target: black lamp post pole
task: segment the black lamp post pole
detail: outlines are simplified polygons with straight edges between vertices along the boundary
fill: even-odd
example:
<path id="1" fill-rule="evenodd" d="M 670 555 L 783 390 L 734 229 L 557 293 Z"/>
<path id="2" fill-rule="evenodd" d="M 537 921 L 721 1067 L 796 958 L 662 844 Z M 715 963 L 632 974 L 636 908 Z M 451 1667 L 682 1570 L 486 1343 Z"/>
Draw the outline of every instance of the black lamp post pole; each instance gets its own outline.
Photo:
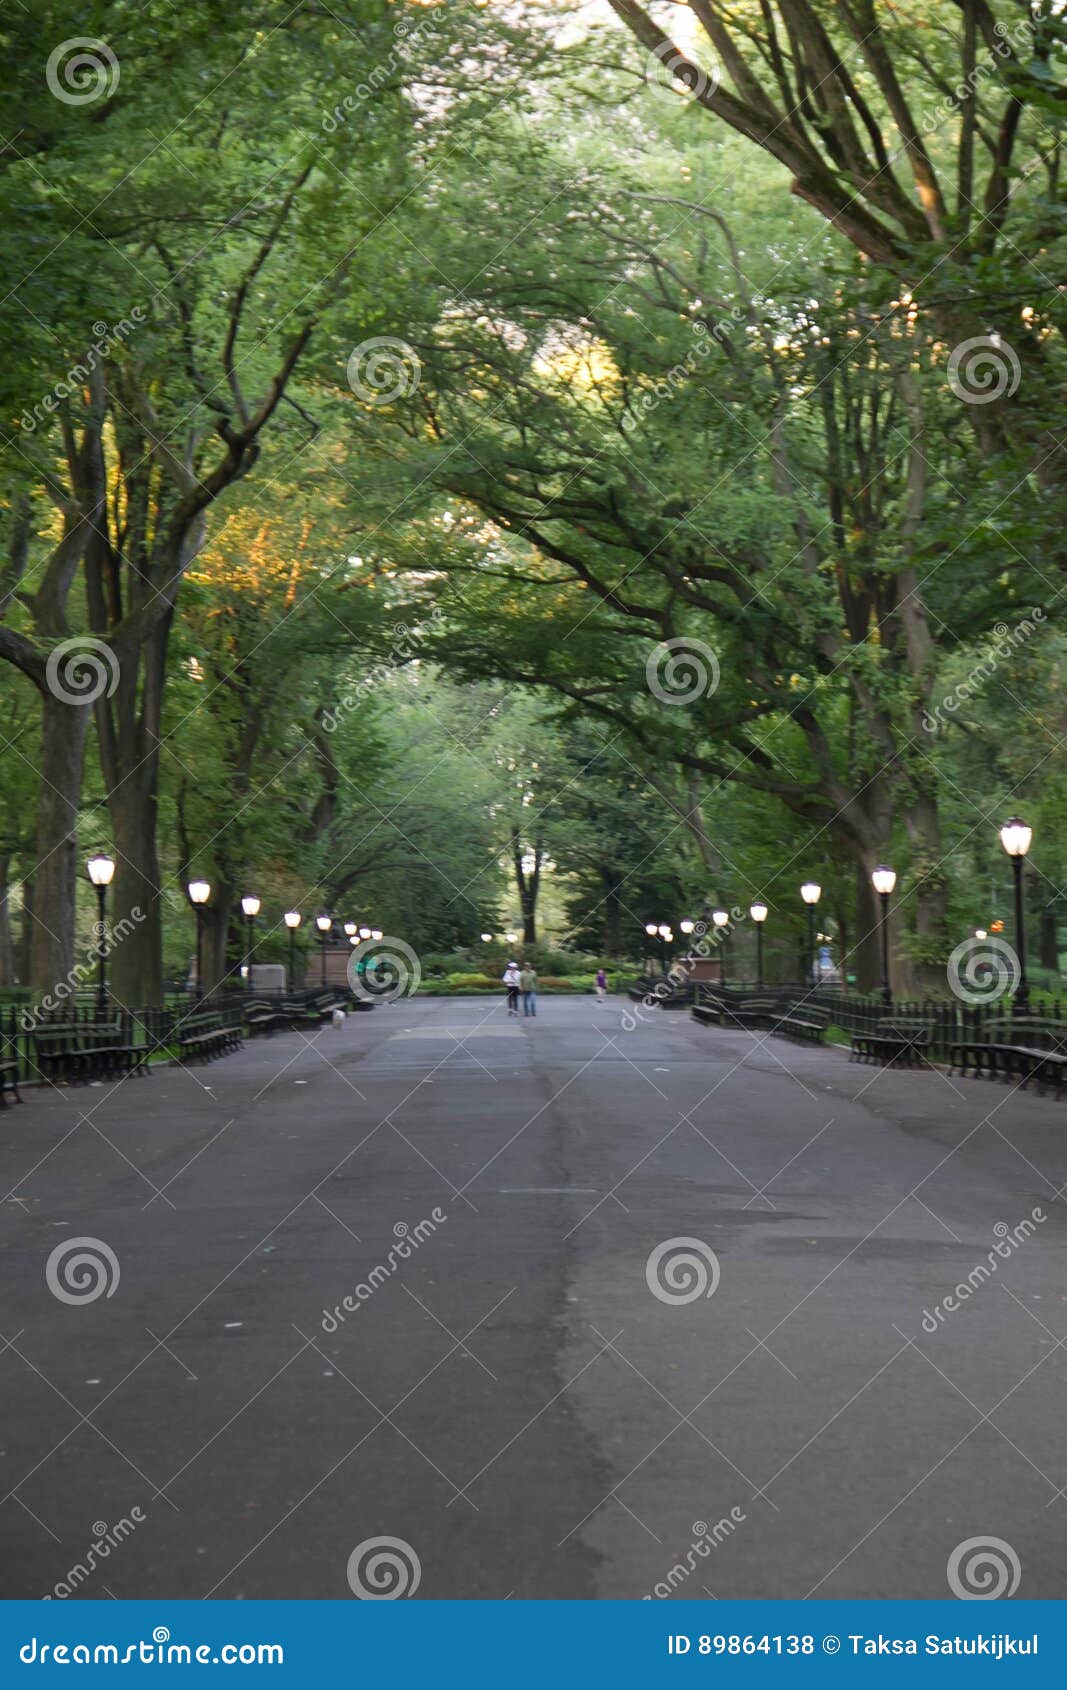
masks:
<path id="1" fill-rule="evenodd" d="M 250 992 L 252 988 L 253 949 L 254 943 L 254 916 L 250 915 L 247 918 L 247 988 Z"/>
<path id="2" fill-rule="evenodd" d="M 196 929 L 196 997 L 200 1000 L 203 996 L 203 907 L 198 903 L 195 907 Z"/>
<path id="3" fill-rule="evenodd" d="M 325 930 L 321 935 L 321 985 L 324 990 L 327 984 L 326 964 L 326 951 L 328 934 Z"/>
<path id="4" fill-rule="evenodd" d="M 890 982 L 889 941 L 888 915 L 889 911 L 889 892 L 879 893 L 881 904 L 882 997 L 886 1008 L 892 1005 L 892 994 Z"/>
<path id="5" fill-rule="evenodd" d="M 1014 875 L 1015 923 L 1015 933 L 1020 972 L 1018 985 L 1014 998 L 1013 1011 L 1025 1013 L 1029 1007 L 1029 987 L 1026 971 L 1026 955 L 1023 877 L 1024 858 L 1021 854 L 1011 858 Z"/>
<path id="6" fill-rule="evenodd" d="M 295 929 L 290 926 L 289 953 L 289 971 L 290 991 L 296 991 L 296 972 Z"/>
<path id="7" fill-rule="evenodd" d="M 814 905 L 808 904 L 807 908 L 808 928 L 808 953 L 809 965 L 808 970 L 809 984 L 813 989 L 816 984 L 815 955 L 815 912 Z"/>
<path id="8" fill-rule="evenodd" d="M 763 983 L 763 922 L 756 923 L 757 933 L 757 986 L 762 989 Z"/>
<path id="9" fill-rule="evenodd" d="M 98 957 L 99 961 L 97 1015 L 102 1020 L 106 1013 L 106 978 L 107 944 L 105 912 L 106 904 L 106 885 L 96 885 L 98 904 Z"/>

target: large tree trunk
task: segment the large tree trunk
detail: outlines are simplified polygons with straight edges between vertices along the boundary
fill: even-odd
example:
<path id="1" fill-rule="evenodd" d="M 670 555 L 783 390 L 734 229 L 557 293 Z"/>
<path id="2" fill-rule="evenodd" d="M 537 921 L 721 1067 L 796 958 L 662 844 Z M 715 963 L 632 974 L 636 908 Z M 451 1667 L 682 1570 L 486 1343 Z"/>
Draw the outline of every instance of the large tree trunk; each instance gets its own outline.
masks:
<path id="1" fill-rule="evenodd" d="M 114 943 L 110 961 L 111 988 L 117 1000 L 130 1007 L 154 1006 L 162 1000 L 162 963 L 160 877 L 156 838 L 157 795 L 153 768 L 148 768 L 126 780 L 112 793 L 111 814 L 117 852 L 117 865 L 112 900 L 112 927 L 124 922 L 123 936 Z"/>
<path id="2" fill-rule="evenodd" d="M 17 951 L 17 970 L 19 983 L 25 985 L 30 981 L 34 892 L 34 879 L 31 872 L 22 878 L 22 912 Z"/>
<path id="3" fill-rule="evenodd" d="M 48 992 L 69 975 L 74 963 L 75 914 L 78 871 L 77 819 L 81 789 L 85 739 L 91 706 L 67 704 L 46 691 L 42 696 L 41 776 L 37 817 L 37 858 L 34 874 L 34 895 L 31 915 L 30 986 L 37 996 Z"/>
<path id="4" fill-rule="evenodd" d="M 523 852 L 520 835 L 517 829 L 512 829 L 511 845 L 516 884 L 519 895 L 522 918 L 524 944 L 533 945 L 537 943 L 536 912 L 540 883 L 540 871 L 542 848 L 538 841 L 533 847 L 533 867 L 528 874 L 523 867 Z"/>
<path id="5" fill-rule="evenodd" d="M 12 940 L 10 913 L 10 872 L 11 858 L 8 853 L 0 854 L 0 984 L 7 986 L 14 984 L 14 950 Z"/>
<path id="6" fill-rule="evenodd" d="M 222 882 L 213 886 L 211 903 L 205 911 L 204 944 L 204 989 L 209 992 L 223 983 L 227 970 L 227 943 L 236 895 L 233 885 Z"/>
<path id="7" fill-rule="evenodd" d="M 855 973 L 857 990 L 861 993 L 873 993 L 882 985 L 881 936 L 881 915 L 880 900 L 874 890 L 870 875 L 877 862 L 873 854 L 856 863 L 855 874 L 855 906 L 856 910 L 855 931 L 851 955 L 843 971 Z M 891 983 L 893 964 L 892 922 L 890 935 Z"/>
<path id="8" fill-rule="evenodd" d="M 936 790 L 932 787 L 914 798 L 904 812 L 905 825 L 912 848 L 915 880 L 914 903 L 914 926 L 915 956 L 908 966 L 904 988 L 909 994 L 922 995 L 943 991 L 945 983 L 945 966 L 948 955 L 948 898 Z"/>
<path id="9" fill-rule="evenodd" d="M 1040 966 L 1058 973 L 1058 928 L 1056 906 L 1052 905 L 1041 911 L 1040 918 L 1038 951 Z"/>

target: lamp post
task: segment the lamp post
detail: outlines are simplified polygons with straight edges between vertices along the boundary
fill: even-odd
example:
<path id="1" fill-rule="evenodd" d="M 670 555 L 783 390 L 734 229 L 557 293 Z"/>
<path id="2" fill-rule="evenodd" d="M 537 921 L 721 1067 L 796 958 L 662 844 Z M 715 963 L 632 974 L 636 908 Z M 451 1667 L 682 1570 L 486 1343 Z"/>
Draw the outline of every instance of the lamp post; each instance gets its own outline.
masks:
<path id="1" fill-rule="evenodd" d="M 356 923 L 351 921 L 344 924 L 344 932 L 351 942 L 358 937 L 358 929 Z"/>
<path id="2" fill-rule="evenodd" d="M 668 973 L 669 954 L 668 945 L 673 936 L 668 923 L 659 923 L 657 930 L 660 943 L 661 968 L 665 981 Z"/>
<path id="3" fill-rule="evenodd" d="M 371 929 L 366 926 L 360 926 L 359 930 L 359 938 L 363 941 L 370 939 L 372 935 Z"/>
<path id="4" fill-rule="evenodd" d="M 480 934 L 480 938 L 483 945 L 487 945 L 492 942 L 493 936 L 491 933 L 484 932 Z"/>
<path id="5" fill-rule="evenodd" d="M 658 937 L 658 927 L 656 923 L 645 923 L 645 932 L 649 939 L 653 941 Z"/>
<path id="6" fill-rule="evenodd" d="M 327 939 L 332 927 L 332 917 L 324 913 L 316 917 L 316 926 L 320 935 L 321 955 L 321 985 L 325 990 L 327 982 L 326 972 L 327 968 Z"/>
<path id="7" fill-rule="evenodd" d="M 1025 1012 L 1029 1006 L 1029 987 L 1026 972 L 1023 867 L 1032 839 L 1032 828 L 1018 817 L 1011 817 L 1000 829 L 1001 844 L 1012 863 L 1014 878 L 1015 910 L 1015 933 L 1020 972 L 1012 1012 Z"/>
<path id="8" fill-rule="evenodd" d="M 756 925 L 757 945 L 757 986 L 763 988 L 763 925 L 767 918 L 768 912 L 768 906 L 760 900 L 750 906 L 750 917 Z"/>
<path id="9" fill-rule="evenodd" d="M 815 960 L 815 908 L 821 896 L 821 887 L 818 883 L 806 882 L 801 887 L 801 896 L 807 908 L 808 966 L 809 983 L 813 988 L 816 983 Z"/>
<path id="10" fill-rule="evenodd" d="M 980 941 L 988 938 L 988 933 L 986 929 L 982 928 L 976 928 L 975 930 L 974 937 Z"/>
<path id="11" fill-rule="evenodd" d="M 194 907 L 196 922 L 196 996 L 199 1001 L 203 996 L 202 972 L 203 956 L 203 931 L 204 909 L 210 896 L 210 884 L 202 879 L 188 883 L 188 895 Z"/>
<path id="12" fill-rule="evenodd" d="M 106 971 L 107 949 L 105 913 L 107 888 L 111 883 L 115 869 L 115 861 L 104 852 L 98 852 L 87 861 L 88 876 L 96 891 L 98 903 L 98 953 L 99 963 L 97 1005 L 97 1014 L 102 1019 L 106 1012 Z"/>
<path id="13" fill-rule="evenodd" d="M 890 866 L 882 864 L 876 867 L 872 872 L 872 884 L 880 899 L 880 911 L 882 975 L 882 995 L 884 1004 L 888 1007 L 892 1005 L 892 994 L 890 981 L 888 916 L 889 912 L 889 898 L 895 887 L 897 877 L 895 872 Z"/>
<path id="14" fill-rule="evenodd" d="M 719 909 L 712 912 L 712 921 L 715 929 L 722 937 L 722 948 L 720 962 L 720 986 L 725 987 L 727 971 L 726 963 L 727 959 L 726 944 L 729 915 L 727 911 Z"/>
<path id="15" fill-rule="evenodd" d="M 247 988 L 250 992 L 252 988 L 252 978 L 254 935 L 254 922 L 261 906 L 259 898 L 253 895 L 247 895 L 241 899 L 242 908 L 247 924 Z"/>
<path id="16" fill-rule="evenodd" d="M 295 950 L 296 932 L 301 924 L 301 915 L 299 911 L 289 911 L 284 914 L 283 920 L 289 931 L 289 991 L 296 991 L 296 954 Z"/>
<path id="17" fill-rule="evenodd" d="M 383 930 L 375 928 L 371 930 L 370 936 L 373 942 L 377 943 L 381 941 L 383 937 Z"/>

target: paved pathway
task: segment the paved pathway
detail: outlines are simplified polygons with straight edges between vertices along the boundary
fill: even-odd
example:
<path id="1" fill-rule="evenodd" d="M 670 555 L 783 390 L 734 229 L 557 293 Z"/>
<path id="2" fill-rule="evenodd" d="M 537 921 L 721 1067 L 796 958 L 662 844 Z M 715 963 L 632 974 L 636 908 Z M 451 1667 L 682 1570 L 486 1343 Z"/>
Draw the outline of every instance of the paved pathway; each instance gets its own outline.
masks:
<path id="1" fill-rule="evenodd" d="M 34 1093 L 1 1117 L 4 1432 L 0 1471 L 3 1596 L 42 1596 L 85 1558 L 98 1527 L 133 1518 L 135 1531 L 76 1587 L 80 1597 L 350 1597 L 346 1568 L 354 1547 L 379 1535 L 404 1540 L 422 1565 L 418 1597 L 640 1597 L 658 1586 L 687 1597 L 944 1596 L 953 1548 L 974 1536 L 1004 1539 L 1021 1565 L 1020 1597 L 1061 1597 L 1067 1572 L 1064 1424 L 1067 1316 L 1067 1106 L 986 1083 L 852 1066 L 840 1053 L 699 1027 L 683 1015 L 656 1012 L 634 1027 L 618 1001 L 543 997 L 537 1022 L 509 1021 L 499 1000 L 423 1000 L 378 1010 L 318 1036 L 282 1035 L 210 1066 L 106 1086 Z M 113 1295 L 63 1303 L 45 1283 L 50 1254 L 75 1237 L 103 1241 L 120 1267 Z M 670 1303 L 651 1291 L 645 1269 L 657 1246 L 685 1238 L 703 1248 L 714 1295 Z M 651 1278 L 667 1295 L 687 1285 L 674 1247 Z M 936 1310 L 970 1274 L 974 1292 L 939 1320 Z"/>

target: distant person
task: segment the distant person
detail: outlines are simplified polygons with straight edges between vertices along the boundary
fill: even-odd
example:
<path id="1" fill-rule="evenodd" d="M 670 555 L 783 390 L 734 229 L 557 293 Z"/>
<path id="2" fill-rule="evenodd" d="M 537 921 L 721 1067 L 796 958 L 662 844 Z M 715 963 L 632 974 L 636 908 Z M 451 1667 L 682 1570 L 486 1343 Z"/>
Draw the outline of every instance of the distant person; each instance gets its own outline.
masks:
<path id="1" fill-rule="evenodd" d="M 507 992 L 507 1002 L 508 1014 L 517 1016 L 521 975 L 515 960 L 509 960 L 502 978 Z"/>
<path id="2" fill-rule="evenodd" d="M 598 999 L 604 999 L 606 994 L 607 986 L 607 978 L 604 970 L 601 966 L 597 971 L 595 978 L 595 986 Z"/>
<path id="3" fill-rule="evenodd" d="M 532 966 L 526 964 L 520 972 L 520 983 L 523 999 L 523 1012 L 525 1017 L 536 1017 L 537 975 Z"/>

